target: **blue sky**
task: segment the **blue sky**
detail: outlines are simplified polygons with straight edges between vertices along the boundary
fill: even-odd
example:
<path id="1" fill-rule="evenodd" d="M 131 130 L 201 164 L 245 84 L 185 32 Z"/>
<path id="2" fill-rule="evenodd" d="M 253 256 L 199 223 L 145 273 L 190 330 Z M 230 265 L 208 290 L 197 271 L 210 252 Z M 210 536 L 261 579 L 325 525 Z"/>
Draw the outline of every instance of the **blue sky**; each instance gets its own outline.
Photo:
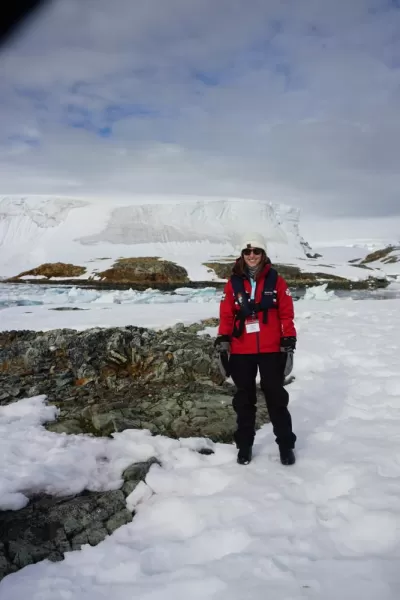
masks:
<path id="1" fill-rule="evenodd" d="M 137 192 L 215 195 L 255 197 L 299 206 L 305 215 L 328 217 L 374 217 L 400 215 L 400 4 L 399 0 L 152 0 L 56 0 L 21 32 L 0 55 L 0 174 L 4 193 L 112 194 L 123 195 Z"/>

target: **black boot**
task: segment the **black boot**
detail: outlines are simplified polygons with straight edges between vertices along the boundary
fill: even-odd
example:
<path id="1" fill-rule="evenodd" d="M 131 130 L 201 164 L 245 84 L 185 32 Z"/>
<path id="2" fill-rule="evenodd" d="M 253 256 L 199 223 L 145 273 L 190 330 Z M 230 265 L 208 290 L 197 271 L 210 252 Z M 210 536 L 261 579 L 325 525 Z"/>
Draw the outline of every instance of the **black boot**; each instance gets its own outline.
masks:
<path id="1" fill-rule="evenodd" d="M 245 465 L 249 464 L 251 462 L 252 456 L 252 448 L 251 446 L 249 447 L 245 447 L 239 448 L 237 459 L 238 464 Z"/>
<path id="2" fill-rule="evenodd" d="M 279 448 L 281 464 L 286 465 L 292 465 L 294 464 L 296 460 L 295 455 L 293 449 L 287 448 Z"/>

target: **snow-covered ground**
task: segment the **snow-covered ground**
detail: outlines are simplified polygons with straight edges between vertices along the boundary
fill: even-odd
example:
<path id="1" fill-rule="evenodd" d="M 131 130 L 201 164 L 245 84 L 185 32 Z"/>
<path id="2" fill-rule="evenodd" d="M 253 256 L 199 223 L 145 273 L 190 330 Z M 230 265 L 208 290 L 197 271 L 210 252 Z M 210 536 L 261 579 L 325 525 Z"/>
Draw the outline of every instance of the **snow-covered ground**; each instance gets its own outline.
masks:
<path id="1" fill-rule="evenodd" d="M 105 600 L 174 600 L 178 598 L 225 600 L 298 600 L 302 599 L 347 600 L 397 600 L 400 595 L 400 407 L 399 300 L 373 301 L 330 298 L 320 290 L 295 303 L 299 343 L 295 358 L 295 380 L 290 386 L 291 408 L 297 439 L 297 464 L 290 468 L 280 465 L 270 425 L 264 426 L 256 435 L 254 461 L 247 467 L 237 465 L 234 445 L 216 444 L 203 440 L 173 440 L 134 429 L 113 435 L 113 439 L 92 439 L 86 436 L 68 436 L 47 432 L 40 424 L 56 415 L 56 409 L 46 406 L 42 397 L 22 401 L 0 409 L 0 507 L 17 508 L 25 504 L 24 490 L 31 486 L 44 491 L 68 493 L 82 489 L 107 489 L 117 486 L 123 469 L 131 462 L 157 455 L 163 466 L 153 465 L 146 479 L 129 498 L 128 506 L 137 512 L 132 522 L 119 529 L 98 546 L 67 554 L 63 563 L 40 562 L 7 577 L 0 583 L 0 600 L 62 600 L 66 599 Z M 157 305 L 111 305 L 103 318 L 106 323 L 113 311 L 127 308 L 126 325 L 142 318 L 142 324 L 158 326 L 159 311 L 165 323 L 173 319 L 187 321 L 216 314 L 218 302 L 188 302 Z M 27 306 L 1 310 L 2 330 L 7 316 Z M 75 324 L 76 314 L 90 315 L 82 312 L 57 313 Z M 210 457 L 195 451 L 206 444 L 215 451 Z M 56 313 L 46 310 L 49 320 Z"/>

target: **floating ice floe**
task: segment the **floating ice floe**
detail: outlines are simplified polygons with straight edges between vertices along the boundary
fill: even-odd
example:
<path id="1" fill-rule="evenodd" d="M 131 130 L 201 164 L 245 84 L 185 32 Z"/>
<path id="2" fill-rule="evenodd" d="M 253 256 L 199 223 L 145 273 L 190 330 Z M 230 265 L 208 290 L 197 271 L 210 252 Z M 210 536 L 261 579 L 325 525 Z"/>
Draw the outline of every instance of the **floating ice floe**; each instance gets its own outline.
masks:
<path id="1" fill-rule="evenodd" d="M 327 283 L 324 284 L 307 288 L 306 292 L 302 300 L 320 300 L 324 301 L 329 300 L 334 300 L 338 299 L 338 298 L 333 290 L 327 290 Z"/>

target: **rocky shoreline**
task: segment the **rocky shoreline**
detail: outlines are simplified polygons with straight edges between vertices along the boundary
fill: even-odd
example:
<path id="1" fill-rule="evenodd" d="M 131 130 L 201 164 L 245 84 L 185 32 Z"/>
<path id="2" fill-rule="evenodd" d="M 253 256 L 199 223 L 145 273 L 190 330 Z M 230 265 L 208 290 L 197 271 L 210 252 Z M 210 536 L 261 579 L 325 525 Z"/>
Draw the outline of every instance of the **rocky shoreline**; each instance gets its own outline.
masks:
<path id="1" fill-rule="evenodd" d="M 183 284 L 175 282 L 156 282 L 152 281 L 128 283 L 120 282 L 108 282 L 90 279 L 65 279 L 61 280 L 49 279 L 18 279 L 12 278 L 0 281 L 0 285 L 3 283 L 35 285 L 57 286 L 76 287 L 91 289 L 106 290 L 126 290 L 133 289 L 139 291 L 144 291 L 147 289 L 154 289 L 167 292 L 174 292 L 177 288 L 182 287 L 194 289 L 200 289 L 212 286 L 218 290 L 222 290 L 226 281 L 188 281 Z"/>
<path id="2" fill-rule="evenodd" d="M 135 258 L 122 258 L 116 261 L 112 267 L 100 272 L 87 273 L 86 268 L 78 265 L 59 263 L 46 263 L 5 280 L 6 283 L 45 284 L 65 285 L 97 289 L 114 289 L 121 290 L 133 288 L 140 291 L 150 288 L 166 291 L 173 291 L 179 287 L 199 288 L 211 286 L 222 289 L 231 273 L 234 263 L 233 259 L 203 263 L 216 280 L 198 281 L 191 281 L 186 270 L 181 266 L 166 260 L 161 260 L 157 257 Z M 282 264 L 273 265 L 284 278 L 293 291 L 327 283 L 327 289 L 338 290 L 363 290 L 385 288 L 389 283 L 388 279 L 371 276 L 358 280 L 349 279 L 332 273 L 326 273 L 322 269 L 330 266 L 316 263 L 316 266 L 321 267 L 321 271 L 312 273 L 303 271 L 297 266 Z M 371 269 L 365 263 L 349 265 L 355 268 Z"/>
<path id="3" fill-rule="evenodd" d="M 147 289 L 154 289 L 166 292 L 173 292 L 179 287 L 184 287 L 194 289 L 200 289 L 212 286 L 218 290 L 223 290 L 226 282 L 225 280 L 188 281 L 183 284 L 174 282 L 154 282 L 154 281 L 127 283 L 119 282 L 112 283 L 95 280 L 73 279 L 58 280 L 50 279 L 20 280 L 12 279 L 2 280 L 2 283 L 75 287 L 103 290 L 126 290 L 133 289 L 139 291 L 144 291 Z M 372 277 L 358 281 L 341 278 L 335 279 L 328 279 L 324 277 L 306 277 L 295 279 L 289 277 L 286 280 L 290 289 L 294 292 L 307 289 L 306 288 L 320 285 L 327 283 L 327 290 L 369 290 L 382 289 L 387 288 L 390 282 L 388 279 L 380 279 Z"/>

